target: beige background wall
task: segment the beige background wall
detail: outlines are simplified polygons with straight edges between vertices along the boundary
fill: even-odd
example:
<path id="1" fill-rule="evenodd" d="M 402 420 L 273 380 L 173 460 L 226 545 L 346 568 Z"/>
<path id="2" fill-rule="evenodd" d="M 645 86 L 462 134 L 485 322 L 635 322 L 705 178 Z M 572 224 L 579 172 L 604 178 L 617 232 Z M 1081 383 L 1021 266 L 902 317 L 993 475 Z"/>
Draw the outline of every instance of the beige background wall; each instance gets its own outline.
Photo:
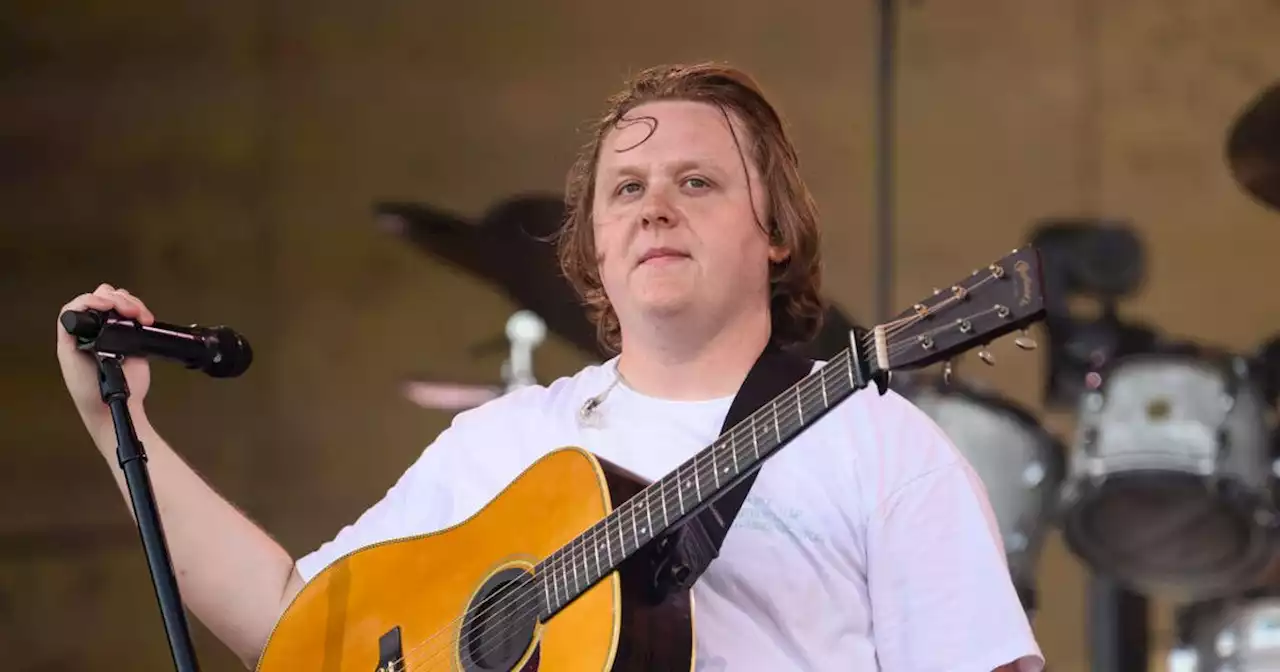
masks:
<path id="1" fill-rule="evenodd" d="M 230 383 L 158 366 L 151 409 L 166 435 L 209 480 L 299 555 L 370 504 L 448 421 L 448 415 L 416 409 L 398 396 L 397 379 L 417 369 L 469 380 L 496 375 L 501 356 L 471 357 L 469 345 L 499 334 L 511 306 L 496 292 L 375 230 L 369 212 L 374 198 L 418 199 L 474 214 L 511 191 L 557 190 L 581 138 L 576 131 L 627 73 L 659 61 L 727 59 L 755 72 L 791 121 L 804 169 L 825 215 L 828 292 L 862 319 L 872 318 L 874 4 L 773 2 L 533 3 L 251 2 L 171 3 L 142 0 L 128 4 L 11 2 L 4 11 L 0 119 L 0 285 L 6 306 L 0 412 L 0 647 L 15 670 L 162 669 L 170 663 L 135 531 L 62 390 L 51 343 L 58 306 L 104 280 L 134 290 L 166 321 L 225 321 L 250 335 L 259 358 L 248 376 Z M 1246 350 L 1280 328 L 1274 257 L 1280 245 L 1280 217 L 1242 196 L 1221 161 L 1224 131 L 1246 100 L 1280 73 L 1280 5 L 1262 0 L 1222 2 L 974 0 L 906 3 L 901 16 L 896 304 L 903 305 L 1024 242 L 1029 222 L 1052 213 L 1133 217 L 1151 257 L 1147 288 L 1128 310 L 1171 331 Z M 1087 669 L 1083 624 L 1084 573 L 1054 538 L 1043 564 L 1039 639 L 1058 672 Z M 996 370 L 965 368 L 1032 409 L 1039 407 L 1042 362 L 1000 342 Z M 586 359 L 560 342 L 537 355 L 543 376 L 567 374 Z M 204 669 L 233 669 L 231 657 L 196 627 Z M 1069 432 L 1069 416 L 1045 420 L 1056 431 Z M 1167 622 L 1159 621 L 1156 640 L 1168 641 Z"/>

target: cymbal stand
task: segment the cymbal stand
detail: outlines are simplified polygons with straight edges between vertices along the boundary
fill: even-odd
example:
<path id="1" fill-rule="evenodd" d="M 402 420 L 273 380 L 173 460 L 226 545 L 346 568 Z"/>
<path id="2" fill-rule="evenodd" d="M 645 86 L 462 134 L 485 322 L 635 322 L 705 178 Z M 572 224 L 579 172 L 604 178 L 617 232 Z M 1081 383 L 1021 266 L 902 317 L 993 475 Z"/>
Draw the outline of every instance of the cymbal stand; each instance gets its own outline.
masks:
<path id="1" fill-rule="evenodd" d="M 546 325 L 540 316 L 530 310 L 520 310 L 511 315 L 506 324 L 505 332 L 510 345 L 510 353 L 508 359 L 502 364 L 502 376 L 508 393 L 520 388 L 536 385 L 537 380 L 533 370 L 533 351 L 544 342 L 546 335 Z"/>

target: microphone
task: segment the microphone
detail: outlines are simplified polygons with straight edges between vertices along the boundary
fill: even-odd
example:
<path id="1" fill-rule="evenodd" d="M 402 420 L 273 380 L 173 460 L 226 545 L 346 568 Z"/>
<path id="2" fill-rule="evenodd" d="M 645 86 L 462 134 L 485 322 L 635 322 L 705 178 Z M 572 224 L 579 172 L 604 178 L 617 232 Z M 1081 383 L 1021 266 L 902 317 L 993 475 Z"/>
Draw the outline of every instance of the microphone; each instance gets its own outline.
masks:
<path id="1" fill-rule="evenodd" d="M 243 336 L 225 326 L 203 327 L 194 325 L 185 327 L 156 322 L 149 326 L 145 326 L 132 319 L 122 317 L 114 311 L 75 311 L 67 310 L 60 317 L 60 323 L 66 331 L 77 339 L 77 347 L 82 350 L 121 356 L 157 356 L 175 360 L 190 369 L 196 369 L 216 378 L 236 377 L 244 373 L 252 362 L 252 351 L 248 342 Z"/>

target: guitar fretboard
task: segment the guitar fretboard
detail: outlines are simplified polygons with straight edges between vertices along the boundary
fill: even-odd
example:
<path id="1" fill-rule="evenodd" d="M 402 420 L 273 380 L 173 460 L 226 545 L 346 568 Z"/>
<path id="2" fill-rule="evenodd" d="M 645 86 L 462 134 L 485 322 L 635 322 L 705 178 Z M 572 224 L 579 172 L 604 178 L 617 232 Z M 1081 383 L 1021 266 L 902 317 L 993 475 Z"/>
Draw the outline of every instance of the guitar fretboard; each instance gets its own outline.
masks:
<path id="1" fill-rule="evenodd" d="M 836 405 L 866 384 L 847 349 L 716 439 L 711 445 L 616 508 L 610 514 L 544 560 L 534 569 L 535 585 L 529 587 L 540 592 L 541 615 L 547 619 L 616 568 L 640 548 L 697 513 L 709 502 L 759 467 L 761 463 Z"/>

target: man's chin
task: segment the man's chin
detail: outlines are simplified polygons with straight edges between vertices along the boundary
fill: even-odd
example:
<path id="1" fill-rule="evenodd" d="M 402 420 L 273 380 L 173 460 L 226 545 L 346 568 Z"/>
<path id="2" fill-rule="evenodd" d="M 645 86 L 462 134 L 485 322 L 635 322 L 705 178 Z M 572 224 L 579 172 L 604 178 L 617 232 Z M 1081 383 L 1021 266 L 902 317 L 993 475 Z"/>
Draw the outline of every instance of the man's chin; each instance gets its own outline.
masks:
<path id="1" fill-rule="evenodd" d="M 638 303 L 637 307 L 641 313 L 650 318 L 665 319 L 676 317 L 692 312 L 693 303 L 690 296 L 673 293 L 666 295 L 647 297 Z"/>

